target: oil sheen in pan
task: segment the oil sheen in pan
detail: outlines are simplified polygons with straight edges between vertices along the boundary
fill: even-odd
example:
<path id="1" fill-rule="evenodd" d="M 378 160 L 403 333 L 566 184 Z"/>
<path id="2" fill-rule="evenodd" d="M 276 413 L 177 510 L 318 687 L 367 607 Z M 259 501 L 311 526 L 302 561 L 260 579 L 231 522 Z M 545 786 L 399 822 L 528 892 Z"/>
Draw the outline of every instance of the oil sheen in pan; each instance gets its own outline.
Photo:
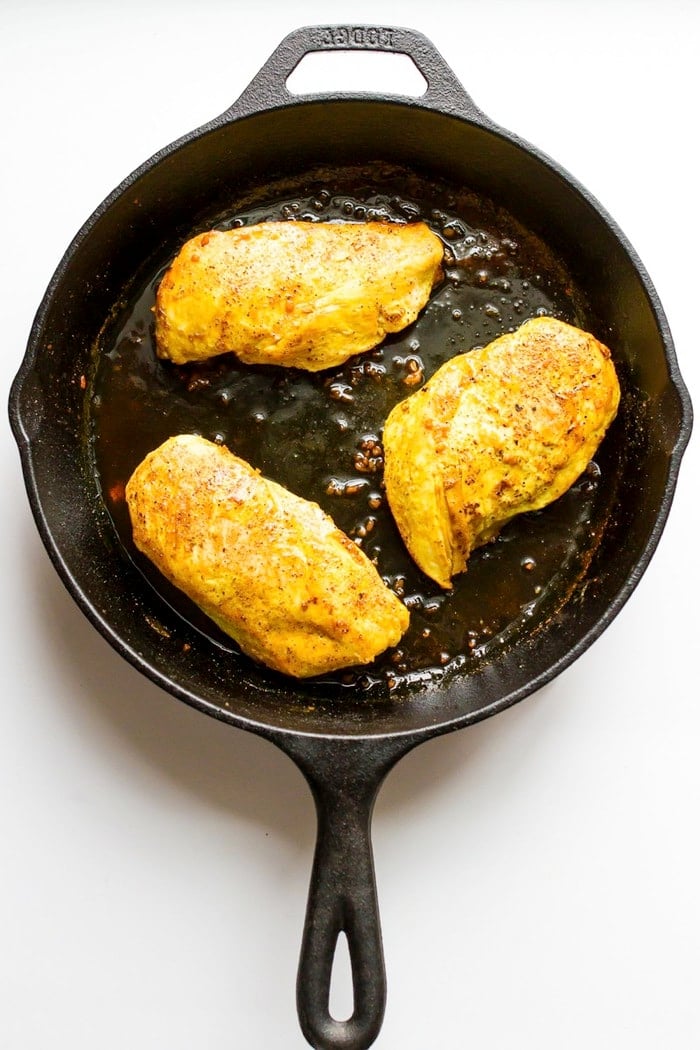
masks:
<path id="1" fill-rule="evenodd" d="M 371 559 L 388 586 L 399 595 L 411 611 L 411 626 L 399 646 L 381 655 L 371 666 L 352 669 L 305 683 L 311 694 L 321 687 L 327 696 L 357 687 L 373 696 L 399 693 L 457 670 L 467 672 L 532 630 L 565 601 L 588 562 L 610 506 L 617 470 L 604 442 L 598 458 L 568 493 L 546 509 L 517 518 L 490 544 L 472 553 L 467 572 L 454 580 L 454 590 L 446 594 L 416 568 L 399 537 L 383 493 L 382 425 L 391 407 L 417 389 L 450 357 L 487 343 L 533 316 L 548 314 L 595 331 L 587 306 L 562 264 L 543 243 L 487 199 L 392 168 L 382 167 L 379 181 L 376 168 L 319 171 L 270 187 L 265 201 L 256 200 L 253 193 L 225 211 L 198 220 L 186 236 L 210 227 L 228 228 L 264 221 L 424 221 L 443 239 L 447 251 L 444 278 L 415 324 L 340 367 L 318 373 L 242 365 L 230 354 L 203 364 L 178 367 L 156 359 L 152 311 L 156 289 L 169 259 L 156 260 L 106 326 L 97 347 L 91 388 L 91 450 L 104 501 L 124 550 L 166 602 L 217 645 L 235 650 L 236 646 L 134 550 L 124 496 L 125 482 L 144 455 L 174 433 L 194 432 L 221 443 L 294 492 L 319 503 Z"/>

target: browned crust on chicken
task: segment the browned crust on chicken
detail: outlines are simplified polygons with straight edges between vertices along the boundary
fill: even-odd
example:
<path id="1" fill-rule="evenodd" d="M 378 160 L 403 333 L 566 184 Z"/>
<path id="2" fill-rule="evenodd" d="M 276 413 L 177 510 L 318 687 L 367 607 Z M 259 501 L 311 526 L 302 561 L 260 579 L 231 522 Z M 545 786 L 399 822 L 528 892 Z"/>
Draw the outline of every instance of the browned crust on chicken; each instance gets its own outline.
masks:
<path id="1" fill-rule="evenodd" d="M 451 577 L 465 569 L 471 550 L 493 538 L 514 515 L 541 508 L 561 496 L 588 466 L 618 408 L 620 389 L 609 349 L 588 333 L 550 317 L 531 319 L 513 333 L 502 336 L 485 347 L 457 356 L 442 366 L 422 389 L 395 407 L 384 428 L 385 480 L 388 500 L 405 543 L 420 568 L 444 588 L 451 587 Z"/>
<path id="2" fill-rule="evenodd" d="M 184 245 L 160 283 L 155 304 L 157 354 L 180 365 L 233 351 L 243 363 L 293 366 L 311 370 L 327 369 L 379 344 L 387 333 L 399 331 L 417 318 L 442 270 L 443 244 L 424 223 L 398 224 L 377 222 L 350 223 L 267 222 L 225 231 L 211 231 L 195 236 Z"/>
<path id="3" fill-rule="evenodd" d="M 174 585 L 178 587 L 253 658 L 290 676 L 305 677 L 367 662 L 398 641 L 409 625 L 409 613 L 399 599 L 386 587 L 371 562 L 316 504 L 303 499 L 264 477 L 227 449 L 190 434 L 171 438 L 147 456 L 135 470 L 125 489 L 136 545 Z"/>

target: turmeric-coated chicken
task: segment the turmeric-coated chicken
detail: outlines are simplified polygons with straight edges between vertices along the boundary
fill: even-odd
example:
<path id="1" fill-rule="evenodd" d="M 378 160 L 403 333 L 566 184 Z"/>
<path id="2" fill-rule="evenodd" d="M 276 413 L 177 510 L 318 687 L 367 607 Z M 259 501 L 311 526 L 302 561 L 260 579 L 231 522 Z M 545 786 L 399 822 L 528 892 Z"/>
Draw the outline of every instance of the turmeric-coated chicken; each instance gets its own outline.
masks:
<path id="1" fill-rule="evenodd" d="M 200 607 L 246 654 L 278 671 L 301 678 L 367 662 L 400 639 L 410 623 L 407 609 L 385 585 L 371 562 L 316 504 L 298 497 L 281 486 L 262 477 L 255 469 L 225 448 L 194 435 L 179 435 L 169 439 L 143 459 L 127 483 L 126 494 L 136 547 L 152 560 L 161 573 Z"/>
<path id="2" fill-rule="evenodd" d="M 423 223 L 400 224 L 385 222 L 350 223 L 287 221 L 262 223 L 223 231 L 212 230 L 188 240 L 160 282 L 155 303 L 157 355 L 181 364 L 232 352 L 244 363 L 289 366 L 315 371 L 339 365 L 351 356 L 377 346 L 388 333 L 399 331 L 416 319 L 441 273 L 443 242 Z"/>
<path id="3" fill-rule="evenodd" d="M 588 466 L 617 410 L 621 392 L 609 350 L 588 333 L 547 316 L 528 320 L 516 332 L 504 335 L 483 348 L 462 354 L 445 363 L 420 390 L 399 404 L 390 413 L 384 429 L 385 481 L 388 501 L 406 546 L 419 567 L 443 588 L 451 588 L 451 577 L 465 570 L 471 550 L 493 539 L 505 524 L 516 515 L 541 508 L 560 497 Z"/>

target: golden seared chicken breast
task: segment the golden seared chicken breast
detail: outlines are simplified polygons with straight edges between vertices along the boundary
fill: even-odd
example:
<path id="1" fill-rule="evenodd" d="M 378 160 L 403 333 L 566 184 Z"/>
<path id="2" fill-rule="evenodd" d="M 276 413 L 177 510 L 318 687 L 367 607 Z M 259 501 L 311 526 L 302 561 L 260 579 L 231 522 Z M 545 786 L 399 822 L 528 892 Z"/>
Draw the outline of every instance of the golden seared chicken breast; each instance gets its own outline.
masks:
<path id="1" fill-rule="evenodd" d="M 181 435 L 171 438 L 144 458 L 129 480 L 125 491 L 136 545 L 166 577 L 199 606 L 224 631 L 235 639 L 245 653 L 274 669 L 301 678 L 367 662 L 400 639 L 409 624 L 409 613 L 396 596 L 386 587 L 371 562 L 316 504 L 300 498 L 263 476 L 225 448 L 197 436 Z"/>
<path id="2" fill-rule="evenodd" d="M 182 248 L 159 285 L 155 309 L 157 354 L 178 364 L 202 360 L 231 351 L 244 363 L 292 366 L 314 371 L 339 365 L 353 355 L 378 345 L 387 333 L 399 331 L 417 318 L 442 270 L 443 242 L 424 224 L 287 222 L 262 223 L 225 231 L 212 231 L 193 237 Z"/>
<path id="3" fill-rule="evenodd" d="M 451 588 L 451 578 L 465 569 L 471 550 L 495 537 L 501 528 L 517 514 L 542 508 L 562 495 L 586 468 L 617 411 L 620 389 L 609 350 L 590 334 L 547 316 L 525 322 L 516 332 L 502 336 L 485 347 L 455 357 L 440 368 L 422 389 L 397 405 L 388 416 L 384 431 L 385 479 L 387 498 L 406 546 L 420 568 L 444 588 Z"/>

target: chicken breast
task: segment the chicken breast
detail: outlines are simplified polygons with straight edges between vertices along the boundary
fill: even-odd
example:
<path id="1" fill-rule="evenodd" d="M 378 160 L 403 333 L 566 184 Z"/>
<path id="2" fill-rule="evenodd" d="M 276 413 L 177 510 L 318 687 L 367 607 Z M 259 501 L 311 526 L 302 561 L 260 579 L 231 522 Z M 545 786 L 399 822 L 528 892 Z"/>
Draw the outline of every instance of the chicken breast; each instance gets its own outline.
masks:
<path id="1" fill-rule="evenodd" d="M 230 451 L 195 435 L 181 435 L 171 438 L 144 458 L 129 480 L 125 491 L 136 545 L 166 577 L 199 606 L 246 654 L 278 671 L 301 678 L 367 662 L 398 641 L 409 625 L 409 613 L 399 599 L 386 587 L 371 562 L 316 504 L 298 497 L 264 477 Z"/>
<path id="2" fill-rule="evenodd" d="M 617 410 L 620 390 L 609 350 L 590 334 L 547 316 L 527 321 L 515 333 L 504 335 L 485 347 L 455 357 L 440 368 L 423 388 L 393 408 L 384 427 L 385 483 L 388 500 L 404 542 L 419 567 L 443 588 L 451 588 L 451 578 L 465 569 L 471 550 L 492 539 L 513 516 L 541 508 L 560 497 L 588 466 Z"/>
<path id="3" fill-rule="evenodd" d="M 357 223 L 323 223 L 292 221 L 264 223 L 225 231 L 212 231 L 193 237 L 182 248 L 159 285 L 155 309 L 157 354 L 178 364 L 202 360 L 231 351 L 244 363 L 292 366 L 314 371 L 339 365 L 353 355 L 377 346 L 387 333 L 399 331 L 417 318 L 439 275 L 443 252 L 442 242 L 425 224 Z"/>

